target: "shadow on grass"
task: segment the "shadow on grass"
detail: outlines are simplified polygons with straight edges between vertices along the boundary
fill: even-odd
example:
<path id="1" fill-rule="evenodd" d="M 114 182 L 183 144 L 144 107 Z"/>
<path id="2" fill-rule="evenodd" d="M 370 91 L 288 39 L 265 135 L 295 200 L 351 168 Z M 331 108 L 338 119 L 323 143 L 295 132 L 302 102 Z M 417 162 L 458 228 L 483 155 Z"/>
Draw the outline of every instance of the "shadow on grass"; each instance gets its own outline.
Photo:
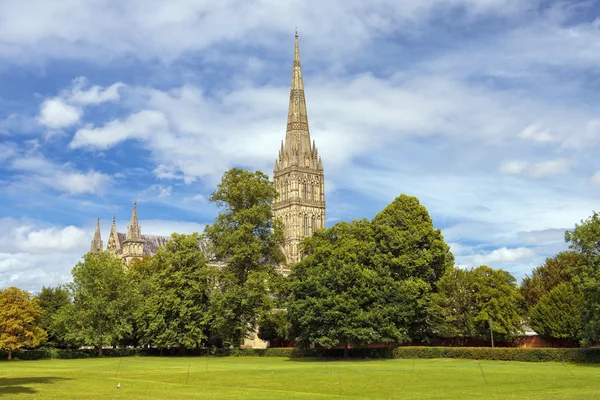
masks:
<path id="1" fill-rule="evenodd" d="M 59 381 L 68 380 L 71 378 L 51 377 L 40 377 L 18 378 L 0 378 L 0 397 L 5 396 L 9 396 L 19 394 L 33 394 L 37 392 L 37 390 L 27 386 L 33 384 L 50 384 Z"/>

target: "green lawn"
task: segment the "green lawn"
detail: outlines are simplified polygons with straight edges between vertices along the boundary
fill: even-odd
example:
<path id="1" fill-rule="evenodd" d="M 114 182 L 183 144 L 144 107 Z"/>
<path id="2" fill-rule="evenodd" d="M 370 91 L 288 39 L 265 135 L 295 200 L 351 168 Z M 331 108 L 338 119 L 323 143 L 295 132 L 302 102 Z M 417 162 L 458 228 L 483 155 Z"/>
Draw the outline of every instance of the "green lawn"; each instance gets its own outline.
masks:
<path id="1" fill-rule="evenodd" d="M 362 399 L 586 399 L 600 398 L 600 366 L 552 363 L 530 363 L 437 359 L 358 361 L 337 361 L 293 360 L 281 358 L 239 357 L 201 357 L 187 358 L 130 357 L 120 358 L 0 362 L 0 399 L 265 399 L 329 399 L 344 397 Z"/>

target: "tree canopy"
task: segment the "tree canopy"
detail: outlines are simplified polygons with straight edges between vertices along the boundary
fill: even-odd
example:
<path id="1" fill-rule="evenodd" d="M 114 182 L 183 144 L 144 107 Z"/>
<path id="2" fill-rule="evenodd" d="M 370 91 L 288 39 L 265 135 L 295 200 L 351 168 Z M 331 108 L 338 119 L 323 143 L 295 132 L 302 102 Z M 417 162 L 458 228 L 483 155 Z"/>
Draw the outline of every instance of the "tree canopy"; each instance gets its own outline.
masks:
<path id="1" fill-rule="evenodd" d="M 32 299 L 28 292 L 14 287 L 10 287 L 0 291 L 0 349 L 8 350 L 8 360 L 12 359 L 12 352 L 25 346 L 37 346 L 45 341 L 47 337 L 46 332 L 40 327 L 43 311 L 39 304 L 37 299 Z"/>

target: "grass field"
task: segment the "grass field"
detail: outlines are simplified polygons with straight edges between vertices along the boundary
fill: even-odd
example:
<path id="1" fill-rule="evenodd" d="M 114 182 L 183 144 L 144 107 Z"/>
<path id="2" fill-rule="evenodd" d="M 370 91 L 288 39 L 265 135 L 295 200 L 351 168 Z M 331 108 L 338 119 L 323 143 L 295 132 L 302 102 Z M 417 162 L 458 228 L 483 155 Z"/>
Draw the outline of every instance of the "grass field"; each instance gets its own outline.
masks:
<path id="1" fill-rule="evenodd" d="M 361 399 L 581 399 L 600 398 L 600 366 L 551 363 L 529 363 L 441 359 L 329 361 L 298 359 L 246 357 L 205 357 L 185 358 L 130 357 L 120 358 L 0 362 L 0 399 L 256 399 L 331 399 L 343 397 Z"/>

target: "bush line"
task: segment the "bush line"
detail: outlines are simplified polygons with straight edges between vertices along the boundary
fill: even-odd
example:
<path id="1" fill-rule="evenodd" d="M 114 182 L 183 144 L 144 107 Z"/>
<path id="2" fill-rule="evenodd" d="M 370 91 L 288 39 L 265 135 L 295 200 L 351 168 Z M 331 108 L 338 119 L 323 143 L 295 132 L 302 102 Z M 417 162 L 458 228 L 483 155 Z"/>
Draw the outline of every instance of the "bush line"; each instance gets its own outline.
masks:
<path id="1" fill-rule="evenodd" d="M 600 348 L 515 348 L 423 347 L 412 346 L 407 347 L 368 349 L 370 348 L 351 348 L 348 355 L 352 358 L 371 359 L 408 359 L 415 358 L 426 359 L 439 358 L 536 362 L 600 363 Z M 343 349 L 310 349 L 288 348 L 270 348 L 268 349 L 186 349 L 184 356 L 229 356 L 233 357 L 248 356 L 297 358 L 301 357 L 320 358 L 343 358 Z M 35 350 L 22 350 L 13 352 L 13 358 L 23 360 L 58 359 L 92 358 L 97 356 L 98 351 L 93 349 L 39 349 Z M 117 349 L 103 349 L 103 357 L 148 356 L 160 356 L 160 349 L 125 348 Z M 178 349 L 163 350 L 163 356 L 173 356 L 178 355 Z M 0 351 L 0 360 L 6 360 L 8 356 L 7 352 Z"/>

